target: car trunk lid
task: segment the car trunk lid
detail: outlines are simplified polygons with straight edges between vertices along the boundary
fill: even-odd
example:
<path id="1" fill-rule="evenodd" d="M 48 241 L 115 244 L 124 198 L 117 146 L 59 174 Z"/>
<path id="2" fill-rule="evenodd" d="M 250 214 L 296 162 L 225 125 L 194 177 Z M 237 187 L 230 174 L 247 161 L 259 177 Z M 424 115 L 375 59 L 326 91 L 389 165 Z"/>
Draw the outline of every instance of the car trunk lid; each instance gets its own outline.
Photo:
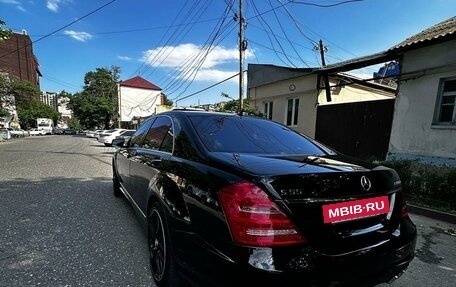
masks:
<path id="1" fill-rule="evenodd" d="M 228 169 L 248 172 L 249 176 L 256 175 L 258 179 L 257 184 L 262 187 L 289 216 L 311 244 L 321 252 L 327 254 L 333 254 L 343 252 L 350 252 L 389 241 L 397 232 L 402 211 L 402 197 L 399 178 L 393 170 L 382 167 L 377 167 L 339 156 L 316 157 L 308 156 L 271 156 L 236 154 L 218 154 L 212 159 Z M 329 214 L 334 216 L 328 220 Z"/>

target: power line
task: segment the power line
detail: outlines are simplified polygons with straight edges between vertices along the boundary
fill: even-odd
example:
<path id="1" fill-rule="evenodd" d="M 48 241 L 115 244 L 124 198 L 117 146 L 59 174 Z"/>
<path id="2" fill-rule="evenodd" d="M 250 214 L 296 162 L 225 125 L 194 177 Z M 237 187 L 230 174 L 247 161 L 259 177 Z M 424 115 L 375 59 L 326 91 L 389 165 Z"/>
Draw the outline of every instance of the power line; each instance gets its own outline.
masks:
<path id="1" fill-rule="evenodd" d="M 25 48 L 26 47 L 36 43 L 70 26 L 97 12 L 102 9 L 116 1 L 117 0 L 111 0 L 111 1 L 101 6 L 90 12 L 79 18 L 60 28 L 51 32 L 52 33 L 47 34 L 44 36 L 36 40 L 31 42 L 30 44 L 24 45 L 24 46 L 9 52 L 5 54 L 0 56 L 0 58 L 2 58 L 18 51 Z"/>
<path id="2" fill-rule="evenodd" d="M 326 5 L 309 2 L 304 2 L 293 0 L 289 0 L 289 3 L 299 4 L 311 6 L 314 6 L 322 8 L 328 8 L 346 4 L 356 2 L 362 2 L 365 0 L 350 0 L 339 2 L 334 4 L 330 4 Z"/>
<path id="3" fill-rule="evenodd" d="M 251 2 L 257 14 L 259 21 L 259 22 L 263 27 L 264 29 L 265 25 L 269 31 L 270 32 L 266 34 L 269 39 L 271 46 L 274 47 L 274 42 L 271 38 L 269 34 L 270 34 L 274 37 L 275 41 L 279 47 L 283 54 L 290 64 L 296 68 L 297 67 L 288 57 L 284 50 L 284 49 L 281 44 L 268 22 L 264 20 L 264 19 L 260 13 L 254 1 Z M 289 65 L 284 61 L 282 60 L 280 56 L 279 56 L 277 52 L 276 55 L 285 65 Z"/>
<path id="4" fill-rule="evenodd" d="M 210 52 L 214 50 L 214 49 L 226 36 L 230 34 L 231 30 L 228 29 L 230 24 L 229 24 L 224 27 L 225 31 L 225 36 L 220 36 L 219 41 L 214 45 L 216 39 L 219 37 L 220 33 L 222 27 L 219 28 L 216 33 L 213 37 L 212 41 L 208 44 L 206 49 L 205 50 L 204 54 L 200 54 L 200 59 L 197 63 L 196 67 L 192 69 L 190 65 L 188 72 L 190 73 L 186 80 L 184 81 L 188 81 L 191 78 L 190 82 L 186 85 L 185 89 L 179 94 L 178 98 L 184 93 L 185 93 L 189 86 L 192 84 L 198 73 L 205 61 Z M 179 88 L 182 87 L 185 82 L 183 82 L 180 86 Z"/>
<path id="5" fill-rule="evenodd" d="M 194 80 L 199 70 L 204 63 L 210 51 L 212 51 L 216 46 L 214 44 L 216 40 L 221 38 L 224 39 L 230 32 L 229 28 L 230 24 L 225 24 L 225 22 L 229 13 L 232 8 L 230 4 L 225 10 L 216 27 L 212 31 L 210 36 L 206 42 L 202 47 L 198 49 L 197 55 L 186 60 L 182 66 L 178 74 L 172 82 L 166 87 L 170 89 L 177 85 L 179 86 L 169 93 L 170 94 L 174 93 L 179 89 L 191 78 L 190 83 L 186 87 L 184 91 L 180 93 L 181 94 L 175 98 L 177 99 L 185 92 L 188 87 Z M 177 84 L 179 80 L 182 83 Z M 232 0 L 231 3 L 235 3 Z M 222 34 L 225 33 L 225 36 Z"/>
<path id="6" fill-rule="evenodd" d="M 287 34 L 284 29 L 279 19 L 275 10 L 273 12 L 276 19 L 278 23 L 280 28 L 286 39 L 290 44 L 292 48 L 295 52 L 298 57 L 301 61 L 302 63 L 309 67 L 307 63 L 302 59 L 300 55 L 291 41 L 288 37 Z M 272 0 L 268 0 L 269 3 L 271 7 L 273 7 L 271 1 Z"/>
<path id="7" fill-rule="evenodd" d="M 270 47 L 260 43 L 253 40 L 249 40 L 252 44 L 260 46 L 264 48 L 272 51 L 276 53 L 282 53 L 282 52 L 274 50 L 274 49 Z M 293 56 L 289 55 L 288 56 L 288 57 L 293 58 L 295 58 L 296 60 L 300 60 Z M 313 62 L 309 62 L 312 63 L 320 65 L 319 63 Z M 306 66 L 309 67 L 307 64 L 306 62 Z M 259 62 L 258 60 L 257 62 Z"/>
<path id="8" fill-rule="evenodd" d="M 239 76 L 239 73 L 236 74 L 230 77 L 216 83 L 210 86 L 198 91 L 187 96 L 183 97 L 179 99 L 178 100 L 183 100 L 196 95 L 207 90 L 212 88 L 225 82 L 229 80 L 238 76 Z M 177 99 L 176 102 L 177 103 Z"/>
<path id="9" fill-rule="evenodd" d="M 184 22 L 188 19 L 198 19 L 202 16 L 203 12 L 207 9 L 209 4 L 207 2 L 205 7 L 200 8 L 196 15 L 194 12 L 198 7 L 200 0 L 192 3 L 193 4 L 184 16 L 183 19 L 182 25 L 178 26 L 178 28 L 182 27 L 184 28 L 176 30 L 172 33 L 161 47 L 157 53 L 151 58 L 152 54 L 149 55 L 143 62 L 138 70 L 143 66 L 148 64 L 146 70 L 150 69 L 158 59 L 163 58 L 159 64 L 163 63 L 166 59 L 172 52 L 176 48 L 174 47 L 168 52 L 171 43 L 176 42 L 180 36 L 182 40 L 182 38 L 187 34 L 185 32 L 190 30 L 194 25 L 194 24 Z M 182 6 L 179 12 L 173 20 L 174 24 L 183 12 L 187 1 L 184 6 Z M 157 44 L 158 47 L 163 42 L 171 27 L 170 27 L 161 38 Z M 155 68 L 149 73 L 147 77 L 151 76 L 156 70 L 159 65 L 155 65 Z M 167 53 L 167 55 L 162 57 L 163 54 Z M 195 14 L 192 16 L 190 15 Z"/>
<path id="10" fill-rule="evenodd" d="M 165 29 L 183 26 L 188 25 L 192 25 L 205 23 L 212 22 L 218 20 L 218 18 L 213 18 L 215 19 L 210 19 L 198 21 L 187 23 L 173 25 L 163 26 L 157 26 L 144 28 L 140 28 L 123 30 L 112 31 L 96 32 L 90 32 L 91 35 L 100 35 L 119 34 L 137 32 L 141 32 L 148 31 Z M 57 34 L 52 36 L 61 37 L 71 37 L 71 35 L 63 34 Z M 35 37 L 41 37 L 45 35 L 41 35 L 37 34 L 37 35 L 30 34 L 30 36 Z"/>

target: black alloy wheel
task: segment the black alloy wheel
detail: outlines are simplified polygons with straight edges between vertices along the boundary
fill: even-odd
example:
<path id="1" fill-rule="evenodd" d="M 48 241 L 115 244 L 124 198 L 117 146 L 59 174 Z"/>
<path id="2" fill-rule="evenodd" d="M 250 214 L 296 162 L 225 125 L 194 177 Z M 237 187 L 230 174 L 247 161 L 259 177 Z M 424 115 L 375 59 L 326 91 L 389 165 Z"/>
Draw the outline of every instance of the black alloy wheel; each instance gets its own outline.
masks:
<path id="1" fill-rule="evenodd" d="M 163 211 L 162 208 L 157 201 L 152 207 L 148 217 L 148 239 L 151 271 L 155 282 L 159 287 L 170 286 L 181 286 L 182 282 L 179 275 L 176 271 L 175 263 L 169 238 Z"/>

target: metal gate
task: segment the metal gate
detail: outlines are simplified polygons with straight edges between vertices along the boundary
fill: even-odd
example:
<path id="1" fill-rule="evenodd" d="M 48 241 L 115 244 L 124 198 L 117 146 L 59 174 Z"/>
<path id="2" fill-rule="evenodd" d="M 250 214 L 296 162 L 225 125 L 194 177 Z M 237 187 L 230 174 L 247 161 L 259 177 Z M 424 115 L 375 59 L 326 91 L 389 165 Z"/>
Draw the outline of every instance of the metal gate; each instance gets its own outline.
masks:
<path id="1" fill-rule="evenodd" d="M 391 130 L 394 107 L 394 99 L 381 100 L 318 106 L 317 111 L 317 118 L 315 139 L 344 154 L 367 160 L 377 159 L 382 160 L 386 158 Z"/>

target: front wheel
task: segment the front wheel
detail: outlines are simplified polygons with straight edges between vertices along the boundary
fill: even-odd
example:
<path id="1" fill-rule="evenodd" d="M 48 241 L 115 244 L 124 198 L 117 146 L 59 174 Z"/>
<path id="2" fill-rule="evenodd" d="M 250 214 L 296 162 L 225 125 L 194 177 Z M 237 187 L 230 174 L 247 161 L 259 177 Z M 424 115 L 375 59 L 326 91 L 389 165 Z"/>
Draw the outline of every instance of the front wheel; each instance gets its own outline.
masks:
<path id="1" fill-rule="evenodd" d="M 182 280 L 176 270 L 176 264 L 172 250 L 172 247 L 170 243 L 169 234 L 165 220 L 164 213 L 160 204 L 157 201 L 152 207 L 149 213 L 148 220 L 148 237 L 150 260 L 150 267 L 155 283 L 160 287 L 182 286 Z"/>

